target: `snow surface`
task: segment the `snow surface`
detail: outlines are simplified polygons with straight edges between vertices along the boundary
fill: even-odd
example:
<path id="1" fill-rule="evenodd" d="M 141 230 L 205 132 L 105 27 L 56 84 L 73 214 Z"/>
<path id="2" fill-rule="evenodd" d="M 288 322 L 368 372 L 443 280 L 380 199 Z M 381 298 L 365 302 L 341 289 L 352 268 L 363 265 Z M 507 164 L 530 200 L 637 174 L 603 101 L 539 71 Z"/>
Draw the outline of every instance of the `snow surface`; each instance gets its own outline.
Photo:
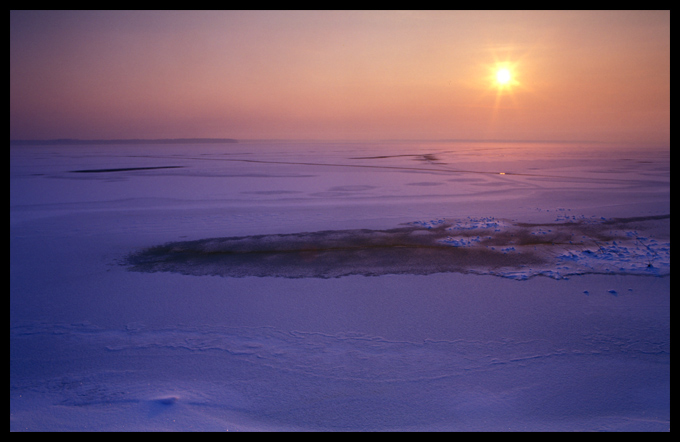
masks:
<path id="1" fill-rule="evenodd" d="M 438 142 L 243 142 L 219 145 L 10 146 L 10 431 L 594 431 L 670 431 L 670 152 L 666 149 L 574 144 Z M 432 273 L 410 272 L 393 261 L 415 249 L 392 243 L 390 232 L 409 232 L 410 241 L 429 241 L 457 258 L 475 252 L 484 259 Z M 249 255 L 247 271 L 234 278 L 222 266 L 226 238 L 243 246 L 295 239 L 288 268 L 269 252 Z M 213 270 L 206 273 L 182 255 L 162 255 L 177 265 L 134 270 L 128 259 L 163 245 L 191 244 L 201 249 L 211 240 L 214 254 L 205 258 Z M 343 262 L 337 247 L 318 253 L 322 241 L 361 241 L 377 241 L 378 247 L 358 247 L 363 261 Z M 331 275 L 318 263 L 332 255 L 333 268 L 352 269 Z M 390 260 L 371 253 L 390 245 Z M 377 271 L 367 274 L 357 262 L 368 263 Z M 535 264 L 516 264 L 530 256 Z"/>

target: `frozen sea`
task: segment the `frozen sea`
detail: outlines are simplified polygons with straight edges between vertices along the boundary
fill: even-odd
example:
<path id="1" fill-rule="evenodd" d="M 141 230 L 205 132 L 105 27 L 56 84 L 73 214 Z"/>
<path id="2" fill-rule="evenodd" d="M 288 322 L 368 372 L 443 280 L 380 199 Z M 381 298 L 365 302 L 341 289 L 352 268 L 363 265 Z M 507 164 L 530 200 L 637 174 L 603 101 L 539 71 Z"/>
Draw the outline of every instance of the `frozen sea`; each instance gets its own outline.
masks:
<path id="1" fill-rule="evenodd" d="M 155 144 L 10 146 L 10 431 L 670 431 L 670 151 L 662 148 L 579 143 L 388 142 L 245 142 L 222 144 Z"/>

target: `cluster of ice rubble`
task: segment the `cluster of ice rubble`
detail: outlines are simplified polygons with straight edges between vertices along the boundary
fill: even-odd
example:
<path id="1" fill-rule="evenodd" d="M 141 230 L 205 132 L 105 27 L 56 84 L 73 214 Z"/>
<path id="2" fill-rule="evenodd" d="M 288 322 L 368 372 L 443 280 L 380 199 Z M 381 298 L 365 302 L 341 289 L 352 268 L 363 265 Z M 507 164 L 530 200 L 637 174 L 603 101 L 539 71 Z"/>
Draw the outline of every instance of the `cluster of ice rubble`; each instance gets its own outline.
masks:
<path id="1" fill-rule="evenodd" d="M 513 222 L 492 217 L 470 217 L 460 220 L 449 220 L 444 218 L 414 222 L 410 224 L 428 229 L 444 228 L 448 235 L 437 242 L 455 247 L 494 250 L 507 254 L 531 253 L 546 259 L 543 265 L 531 265 L 519 264 L 520 269 L 496 268 L 482 268 L 470 269 L 471 273 L 489 274 L 521 280 L 540 275 L 559 279 L 578 274 L 623 274 L 664 276 L 670 274 L 670 238 L 656 239 L 648 230 L 654 230 L 654 224 L 669 222 L 671 216 L 645 217 L 624 219 L 560 215 L 551 223 L 534 224 Z"/>

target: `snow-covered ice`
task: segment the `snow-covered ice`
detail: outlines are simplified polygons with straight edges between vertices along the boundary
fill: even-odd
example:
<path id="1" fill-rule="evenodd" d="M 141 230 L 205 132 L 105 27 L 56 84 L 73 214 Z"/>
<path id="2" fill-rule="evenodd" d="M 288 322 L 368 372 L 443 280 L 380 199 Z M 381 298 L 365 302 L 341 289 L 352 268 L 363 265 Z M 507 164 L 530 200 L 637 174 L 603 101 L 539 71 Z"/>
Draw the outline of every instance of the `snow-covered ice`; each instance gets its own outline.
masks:
<path id="1" fill-rule="evenodd" d="M 289 430 L 429 431 L 598 430 L 670 431 L 670 155 L 668 149 L 580 144 L 436 142 L 243 142 L 219 145 L 10 146 L 10 430 L 133 431 L 137 430 L 258 431 Z"/>

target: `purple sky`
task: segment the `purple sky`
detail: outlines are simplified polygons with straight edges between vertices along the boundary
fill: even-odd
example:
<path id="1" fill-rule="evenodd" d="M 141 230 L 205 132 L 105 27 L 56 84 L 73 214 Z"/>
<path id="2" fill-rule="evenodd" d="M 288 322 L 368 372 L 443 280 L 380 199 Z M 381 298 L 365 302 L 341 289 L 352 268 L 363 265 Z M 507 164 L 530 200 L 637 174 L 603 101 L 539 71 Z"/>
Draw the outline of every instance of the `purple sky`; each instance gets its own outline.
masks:
<path id="1" fill-rule="evenodd" d="M 659 11 L 261 11 L 10 11 L 10 139 L 85 138 L 183 138 L 202 137 L 252 139 L 478 139 L 577 140 L 670 144 L 670 11 Z M 512 79 L 504 85 L 496 82 L 496 70 L 507 66 Z"/>

